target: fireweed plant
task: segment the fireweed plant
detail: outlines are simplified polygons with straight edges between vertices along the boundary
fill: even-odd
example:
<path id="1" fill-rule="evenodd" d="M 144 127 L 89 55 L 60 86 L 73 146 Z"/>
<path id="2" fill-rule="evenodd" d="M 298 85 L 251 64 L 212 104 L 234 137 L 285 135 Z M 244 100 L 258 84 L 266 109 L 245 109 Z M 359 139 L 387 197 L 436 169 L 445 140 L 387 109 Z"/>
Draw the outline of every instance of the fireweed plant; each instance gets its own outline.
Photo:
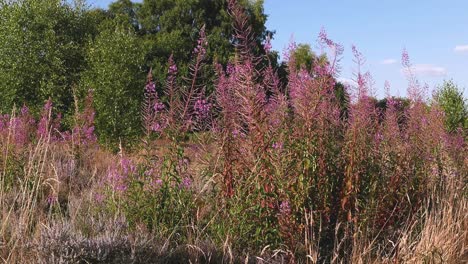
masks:
<path id="1" fill-rule="evenodd" d="M 371 75 L 365 71 L 365 57 L 352 46 L 355 65 L 354 80 L 357 85 L 353 88 L 337 84 L 344 47 L 329 38 L 324 29 L 320 33 L 318 39 L 322 59 L 313 62 L 311 68 L 297 67 L 294 42 L 285 53 L 288 75 L 285 87 L 270 60 L 271 45 L 269 37 L 264 45 L 264 56 L 253 56 L 256 39 L 250 26 L 248 13 L 234 0 L 228 0 L 228 10 L 233 19 L 234 34 L 232 40 L 236 48 L 236 55 L 228 65 L 214 64 L 217 76 L 213 85 L 202 82 L 209 45 L 203 26 L 200 30 L 188 76 L 179 76 L 177 64 L 171 55 L 168 62 L 166 82 L 158 89 L 149 70 L 141 110 L 143 136 L 139 150 L 131 151 L 121 148 L 118 154 L 109 154 L 98 146 L 94 132 L 93 95 L 91 91 L 81 104 L 77 98 L 72 129 L 64 131 L 61 125 L 61 115 L 55 112 L 51 99 L 46 102 L 39 117 L 34 117 L 25 106 L 0 116 L 0 220 L 0 257 L 7 261 L 24 261 L 19 253 L 36 232 L 52 232 L 54 221 L 71 222 L 84 237 L 101 233 L 86 219 L 110 219 L 129 232 L 143 232 L 164 240 L 164 249 L 209 242 L 222 250 L 226 261 L 235 261 L 231 250 L 241 255 L 265 255 L 267 251 L 282 261 L 320 263 L 357 263 L 409 261 L 411 249 L 420 252 L 423 260 L 439 257 L 449 262 L 461 257 L 466 228 L 461 222 L 461 234 L 450 254 L 425 248 L 418 242 L 408 246 L 409 237 L 418 241 L 424 237 L 433 213 L 445 205 L 452 206 L 446 215 L 461 220 L 456 204 L 466 205 L 467 145 L 462 131 L 446 132 L 444 113 L 435 101 L 426 97 L 426 88 L 415 78 L 407 51 L 403 51 L 402 62 L 408 81 L 408 102 L 387 94 L 384 107 L 377 107 L 373 94 L 374 85 Z M 207 93 L 207 85 L 215 86 L 213 93 Z"/>
<path id="2" fill-rule="evenodd" d="M 199 39 L 193 53 L 193 60 L 188 77 L 183 77 L 181 83 L 177 81 L 178 68 L 171 55 L 168 62 L 167 77 L 163 96 L 158 95 L 151 71 L 148 73 L 147 82 L 144 89 L 144 100 L 142 106 L 142 120 L 144 133 L 142 160 L 134 161 L 127 157 L 122 148 L 117 159 L 108 169 L 106 178 L 101 182 L 102 190 L 98 195 L 101 201 L 110 212 L 123 216 L 133 228 L 140 224 L 144 225 L 148 230 L 157 232 L 166 236 L 176 233 L 178 238 L 170 242 L 175 243 L 180 241 L 187 242 L 193 227 L 197 226 L 195 217 L 196 211 L 193 187 L 193 176 L 189 169 L 190 161 L 186 155 L 183 144 L 185 139 L 189 133 L 208 129 L 211 122 L 211 103 L 205 95 L 204 84 L 199 82 L 208 43 L 203 26 L 200 30 Z M 167 144 L 159 147 L 154 144 L 155 140 L 161 140 Z M 162 97 L 166 98 L 166 102 L 161 101 Z"/>

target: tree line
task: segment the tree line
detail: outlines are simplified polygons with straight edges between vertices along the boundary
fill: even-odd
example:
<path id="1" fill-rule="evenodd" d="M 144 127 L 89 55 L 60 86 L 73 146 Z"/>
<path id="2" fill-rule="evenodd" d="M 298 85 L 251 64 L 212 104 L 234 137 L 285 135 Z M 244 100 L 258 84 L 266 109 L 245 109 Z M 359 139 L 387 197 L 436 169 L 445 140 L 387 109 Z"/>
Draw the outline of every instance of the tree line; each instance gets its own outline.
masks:
<path id="1" fill-rule="evenodd" d="M 168 60 L 170 56 L 176 62 L 179 74 L 184 77 L 188 74 L 194 48 L 201 29 L 205 30 L 208 44 L 205 67 L 202 78 L 207 92 L 212 91 L 216 64 L 225 66 L 235 59 L 235 41 L 231 17 L 225 0 L 143 0 L 140 4 L 127 0 L 117 0 L 110 4 L 108 9 L 91 8 L 85 0 L 66 1 L 62 0 L 0 0 L 0 112 L 11 112 L 14 107 L 19 108 L 24 104 L 31 108 L 33 113 L 38 114 L 43 104 L 50 98 L 56 110 L 64 115 L 65 124 L 71 123 L 76 109 L 75 101 L 83 101 L 89 91 L 93 91 L 97 133 L 102 143 L 111 143 L 123 138 L 130 141 L 141 136 L 140 108 L 143 97 L 146 74 L 151 70 L 157 90 L 161 94 L 168 71 Z M 275 33 L 265 27 L 267 16 L 264 11 L 263 1 L 239 0 L 248 15 L 255 46 L 252 50 L 260 57 L 265 57 L 264 43 L 267 37 L 272 37 Z M 297 68 L 313 69 L 316 64 L 327 64 L 327 58 L 313 53 L 309 45 L 299 44 L 295 52 Z M 279 53 L 271 50 L 268 54 L 285 87 L 287 80 L 287 68 L 285 63 L 278 63 Z M 466 106 L 462 95 L 458 94 L 457 109 L 457 117 L 452 118 L 452 128 L 466 121 Z M 337 82 L 334 92 L 342 104 L 342 115 L 346 115 L 346 110 L 349 100 L 345 87 Z M 377 107 L 385 106 L 385 101 L 376 102 Z M 453 90 L 448 89 L 452 94 L 457 95 Z"/>
<path id="2" fill-rule="evenodd" d="M 139 113 L 147 73 L 151 69 L 159 91 L 167 75 L 168 59 L 172 56 L 181 75 L 187 74 L 193 51 L 200 31 L 204 27 L 209 45 L 206 57 L 208 67 L 214 67 L 214 62 L 225 65 L 234 58 L 232 19 L 227 10 L 227 2 L 223 0 L 145 0 L 140 3 L 135 3 L 129 0 L 118 0 L 110 4 L 108 9 L 91 8 L 86 1 L 76 0 L 72 2 L 60 0 L 20 0 L 16 1 L 0 0 L 0 112 L 10 112 L 14 106 L 19 107 L 25 104 L 37 114 L 46 100 L 51 99 L 56 109 L 65 115 L 65 120 L 70 119 L 75 110 L 74 98 L 83 99 L 89 90 L 93 90 L 96 113 L 96 123 L 100 139 L 107 141 L 116 139 L 137 137 L 141 131 Z M 256 38 L 256 52 L 260 54 L 264 53 L 262 44 L 267 36 L 273 34 L 264 26 L 267 18 L 263 9 L 263 1 L 246 1 L 240 1 L 247 12 Z M 214 77 L 214 70 L 206 69 L 204 78 L 208 91 Z"/>

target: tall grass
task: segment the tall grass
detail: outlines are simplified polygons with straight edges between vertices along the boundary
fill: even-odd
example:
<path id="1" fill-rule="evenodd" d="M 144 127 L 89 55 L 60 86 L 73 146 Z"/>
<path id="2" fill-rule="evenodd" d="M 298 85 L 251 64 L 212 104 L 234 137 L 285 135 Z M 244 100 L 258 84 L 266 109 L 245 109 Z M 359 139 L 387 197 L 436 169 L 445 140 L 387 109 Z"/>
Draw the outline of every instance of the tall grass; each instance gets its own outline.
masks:
<path id="1" fill-rule="evenodd" d="M 269 60 L 270 44 L 265 42 L 266 57 L 254 57 L 252 50 L 252 36 L 247 14 L 235 1 L 230 0 L 229 10 L 234 19 L 237 56 L 229 65 L 215 65 L 217 80 L 212 85 L 201 82 L 205 53 L 209 45 L 202 29 L 188 77 L 178 76 L 176 61 L 170 58 L 164 94 L 158 94 L 150 72 L 143 92 L 145 99 L 142 103 L 142 128 L 146 133 L 140 145 L 114 153 L 104 150 L 95 142 L 92 94 L 80 105 L 77 99 L 74 123 L 70 131 L 63 131 L 60 113 L 55 113 L 51 100 L 46 102 L 40 117 L 34 118 L 25 107 L 0 117 L 0 220 L 0 257 L 4 263 L 159 263 L 163 262 L 226 263 L 248 262 L 273 263 L 459 263 L 468 257 L 467 208 L 466 185 L 468 173 L 467 146 L 462 131 L 447 132 L 444 128 L 444 114 L 435 101 L 424 96 L 424 89 L 412 74 L 408 54 L 403 52 L 403 66 L 407 67 L 409 106 L 388 94 L 385 108 L 378 107 L 372 97 L 373 83 L 370 74 L 364 72 L 365 58 L 356 48 L 352 48 L 356 64 L 355 80 L 358 85 L 355 89 L 346 88 L 344 93 L 336 82 L 344 49 L 329 38 L 324 29 L 319 36 L 319 45 L 327 60 L 315 60 L 311 68 L 296 68 L 293 44 L 288 57 L 288 80 L 285 88 Z M 207 84 L 216 87 L 213 94 L 207 94 Z"/>

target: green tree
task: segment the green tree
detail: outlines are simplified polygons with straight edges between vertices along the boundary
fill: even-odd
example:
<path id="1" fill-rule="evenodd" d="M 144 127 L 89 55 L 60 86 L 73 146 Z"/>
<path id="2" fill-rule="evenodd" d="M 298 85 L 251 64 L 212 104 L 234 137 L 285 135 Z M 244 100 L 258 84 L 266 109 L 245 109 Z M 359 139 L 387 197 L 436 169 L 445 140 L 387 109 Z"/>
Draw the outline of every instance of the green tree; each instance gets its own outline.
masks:
<path id="1" fill-rule="evenodd" d="M 314 75 L 315 66 L 321 66 L 325 65 L 329 63 L 326 54 L 319 55 L 318 57 L 309 44 L 298 44 L 296 48 L 292 53 L 291 56 L 294 57 L 294 66 L 297 70 L 302 68 L 309 72 L 310 74 Z M 337 81 L 334 87 L 334 94 L 340 108 L 340 117 L 345 119 L 348 118 L 349 104 L 350 97 L 345 85 Z"/>
<path id="2" fill-rule="evenodd" d="M 317 65 L 323 65 L 327 63 L 328 62 L 327 58 L 325 54 L 318 56 L 312 50 L 311 46 L 308 44 L 298 44 L 292 55 L 294 56 L 295 60 L 295 65 L 296 69 L 300 69 L 302 67 L 308 71 L 310 72 L 313 71 L 313 67 Z"/>
<path id="3" fill-rule="evenodd" d="M 144 0 L 141 4 L 135 3 L 131 9 L 136 10 L 138 23 L 138 34 L 143 38 L 145 45 L 149 51 L 146 58 L 148 67 L 152 66 L 154 75 L 161 82 L 165 79 L 168 58 L 172 53 L 182 75 L 186 73 L 198 35 L 200 29 L 204 26 L 209 44 L 207 52 L 207 64 L 216 61 L 224 65 L 234 57 L 232 18 L 230 17 L 226 0 Z M 263 54 L 262 43 L 268 33 L 265 26 L 266 18 L 263 8 L 263 1 L 252 1 L 242 0 L 241 2 L 249 16 L 253 33 L 256 37 L 257 51 Z M 120 12 L 128 13 L 129 8 L 119 8 Z M 121 0 L 117 2 L 123 5 L 126 0 Z"/>
<path id="4" fill-rule="evenodd" d="M 24 0 L 12 1 L 0 0 L 0 111 L 9 111 L 13 104 L 21 104 L 25 103 L 36 109 L 46 100 L 50 97 L 61 111 L 68 111 L 72 101 L 71 87 L 79 82 L 80 75 L 85 66 L 84 61 L 86 39 L 94 32 L 95 21 L 89 16 L 86 7 L 80 2 L 70 3 L 58 0 Z"/>
<path id="5" fill-rule="evenodd" d="M 435 99 L 439 105 L 445 113 L 445 121 L 446 127 L 449 132 L 452 132 L 460 128 L 468 129 L 468 106 L 467 102 L 458 86 L 451 80 L 449 81 L 445 81 L 439 88 L 435 95 Z"/>
<path id="6" fill-rule="evenodd" d="M 102 143 L 115 143 L 119 140 L 130 140 L 138 135 L 141 130 L 139 114 L 145 80 L 145 72 L 143 68 L 145 51 L 141 44 L 132 27 L 125 23 L 126 17 L 120 16 L 114 19 L 103 22 L 99 35 L 90 45 L 87 56 L 88 69 L 84 73 L 81 86 L 83 90 L 90 88 L 94 90 L 94 100 L 96 112 L 96 129 Z"/>
<path id="7" fill-rule="evenodd" d="M 141 4 L 139 3 L 133 3 L 132 1 L 128 0 L 117 0 L 109 5 L 109 14 L 115 17 L 116 16 L 121 15 L 125 16 L 128 20 L 129 25 L 133 27 L 135 31 L 139 30 L 140 26 L 138 18 L 138 13 L 141 6 Z"/>

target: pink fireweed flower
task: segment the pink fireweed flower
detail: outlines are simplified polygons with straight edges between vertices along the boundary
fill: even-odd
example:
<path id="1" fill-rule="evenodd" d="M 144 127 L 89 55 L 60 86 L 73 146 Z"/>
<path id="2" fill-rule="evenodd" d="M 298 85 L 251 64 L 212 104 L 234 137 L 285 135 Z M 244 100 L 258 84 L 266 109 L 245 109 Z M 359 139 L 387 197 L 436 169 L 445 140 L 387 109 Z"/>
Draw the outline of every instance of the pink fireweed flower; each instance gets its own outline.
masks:
<path id="1" fill-rule="evenodd" d="M 147 83 L 147 85 L 145 87 L 145 92 L 149 94 L 152 94 L 156 92 L 156 88 L 154 82 L 150 81 L 152 82 Z"/>
<path id="2" fill-rule="evenodd" d="M 268 54 L 269 54 L 272 48 L 271 42 L 271 38 L 270 35 L 267 35 L 265 44 L 264 45 L 264 49 L 267 55 Z"/>
<path id="3" fill-rule="evenodd" d="M 41 117 L 37 127 L 37 134 L 38 138 L 46 138 L 49 132 L 49 128 L 51 116 L 52 102 L 49 98 L 44 106 L 42 111 L 41 113 Z"/>
<path id="4" fill-rule="evenodd" d="M 53 205 L 57 203 L 58 203 L 58 197 L 54 194 L 50 194 L 47 198 L 46 200 L 49 205 Z"/>
<path id="5" fill-rule="evenodd" d="M 105 200 L 105 196 L 101 193 L 96 193 L 94 196 L 95 201 L 99 204 L 100 204 Z"/>
<path id="6" fill-rule="evenodd" d="M 162 179 L 158 178 L 157 178 L 153 180 L 151 184 L 153 188 L 159 188 L 163 183 Z"/>
<path id="7" fill-rule="evenodd" d="M 420 102 L 423 100 L 424 96 L 424 91 L 425 87 L 421 87 L 421 86 L 414 72 L 413 65 L 411 64 L 409 55 L 406 49 L 403 49 L 402 54 L 402 59 L 403 73 L 405 74 L 408 81 L 408 85 L 407 92 L 409 98 L 413 103 Z"/>
<path id="8" fill-rule="evenodd" d="M 32 116 L 29 112 L 29 109 L 25 106 L 23 106 L 20 111 L 18 116 L 11 118 L 7 122 L 6 124 L 12 132 L 13 137 L 15 145 L 19 147 L 23 146 L 28 143 L 30 135 L 31 130 L 35 123 L 35 121 Z"/>
<path id="9" fill-rule="evenodd" d="M 208 44 L 205 31 L 205 26 L 203 26 L 200 31 L 199 34 L 199 38 L 197 41 L 197 45 L 194 50 L 194 54 L 196 54 L 202 57 L 204 57 L 206 53 L 206 48 Z"/>
<path id="10" fill-rule="evenodd" d="M 180 159 L 179 160 L 177 166 L 177 170 L 179 173 L 183 173 L 183 172 L 187 171 L 189 164 L 190 161 L 186 158 L 182 158 Z"/>
<path id="11" fill-rule="evenodd" d="M 40 120 L 38 124 L 36 134 L 38 138 L 46 139 L 50 136 L 51 141 L 56 141 L 61 137 L 59 134 L 59 129 L 61 125 L 62 117 L 61 113 L 58 113 L 54 120 L 52 113 L 53 104 L 50 98 L 44 106 L 42 111 Z"/>
<path id="12" fill-rule="evenodd" d="M 74 143 L 77 144 L 84 145 L 96 142 L 97 138 L 94 132 L 95 132 L 94 122 L 95 118 L 95 112 L 93 106 L 93 95 L 92 90 L 90 90 L 85 100 L 85 105 L 83 111 L 77 115 L 77 121 L 74 128 L 72 130 L 71 136 L 70 133 L 64 135 L 70 140 L 73 136 Z"/>
<path id="13" fill-rule="evenodd" d="M 168 69 L 168 74 L 171 75 L 176 75 L 178 71 L 177 65 L 175 64 L 171 64 Z"/>
<path id="14" fill-rule="evenodd" d="M 210 103 L 203 99 L 199 99 L 195 102 L 194 107 L 194 114 L 200 119 L 204 119 L 208 117 L 210 113 L 211 109 L 211 103 Z"/>
<path id="15" fill-rule="evenodd" d="M 144 91 L 144 99 L 142 111 L 142 115 L 143 123 L 146 133 L 155 132 L 161 132 L 165 128 L 166 122 L 164 115 L 166 108 L 166 106 L 159 100 L 155 85 L 152 79 L 152 70 L 148 73 L 147 82 Z"/>
<path id="16" fill-rule="evenodd" d="M 272 144 L 272 148 L 278 150 L 284 149 L 283 148 L 283 143 L 279 142 L 276 142 Z"/>
<path id="17" fill-rule="evenodd" d="M 147 176 L 152 176 L 154 174 L 154 170 L 152 167 L 151 169 L 145 170 L 144 175 Z"/>
<path id="18" fill-rule="evenodd" d="M 226 68 L 226 74 L 231 75 L 235 73 L 236 69 L 235 65 L 234 65 L 230 63 L 229 63 Z"/>
<path id="19" fill-rule="evenodd" d="M 391 86 L 389 81 L 387 79 L 384 83 L 384 88 L 387 99 L 388 98 L 390 97 L 390 90 Z"/>
<path id="20" fill-rule="evenodd" d="M 330 75 L 335 75 L 339 73 L 340 67 L 339 63 L 341 59 L 341 55 L 343 54 L 344 50 L 343 46 L 340 44 L 333 41 L 328 37 L 327 33 L 324 28 L 322 28 L 319 34 L 318 41 L 321 49 L 321 53 L 325 55 L 325 50 L 327 47 L 330 53 L 328 56 L 330 59 L 328 71 L 329 76 Z"/>
<path id="21" fill-rule="evenodd" d="M 402 62 L 403 67 L 408 68 L 410 68 L 412 66 L 410 62 L 410 59 L 409 54 L 406 49 L 403 49 L 402 54 L 401 62 Z"/>
<path id="22" fill-rule="evenodd" d="M 246 137 L 246 133 L 244 132 L 240 129 L 234 129 L 232 132 L 232 136 L 235 138 L 244 138 Z"/>
<path id="23" fill-rule="evenodd" d="M 291 36 L 289 43 L 287 48 L 283 50 L 283 54 L 284 60 L 288 62 L 289 65 L 293 65 L 294 58 L 293 57 L 295 56 L 292 56 L 297 48 L 297 45 L 295 41 L 293 36 Z M 290 69 L 290 70 L 294 68 L 294 67 Z"/>
<path id="24" fill-rule="evenodd" d="M 10 120 L 10 115 L 6 114 L 2 115 L 1 113 L 0 116 L 0 133 L 2 133 L 8 129 Z"/>
<path id="25" fill-rule="evenodd" d="M 114 191 L 120 192 L 124 192 L 128 189 L 127 181 L 128 177 L 136 173 L 136 166 L 127 158 L 122 158 L 118 167 L 115 165 L 109 166 L 107 173 L 107 183 L 112 187 Z"/>
<path id="26" fill-rule="evenodd" d="M 319 33 L 318 37 L 321 43 L 323 43 L 329 46 L 333 46 L 334 44 L 334 42 L 328 38 L 328 35 L 324 27 L 322 27 Z"/>
<path id="27" fill-rule="evenodd" d="M 157 123 L 153 123 L 151 126 L 151 129 L 150 130 L 154 132 L 162 132 L 164 128 L 161 124 Z"/>
<path id="28" fill-rule="evenodd" d="M 290 214 L 291 213 L 291 209 L 290 205 L 288 201 L 284 201 L 282 202 L 281 202 L 280 206 L 279 210 L 280 208 L 280 214 L 284 216 L 286 216 Z"/>
<path id="29" fill-rule="evenodd" d="M 187 190 L 191 188 L 192 183 L 192 179 L 189 177 L 185 177 L 181 180 L 183 181 L 179 184 L 179 188 L 182 189 L 183 189 Z"/>
<path id="30" fill-rule="evenodd" d="M 122 169 L 123 174 L 126 176 L 130 175 L 131 174 L 135 174 L 137 169 L 133 162 L 130 159 L 123 157 L 121 160 L 120 164 Z"/>
<path id="31" fill-rule="evenodd" d="M 174 54 L 171 54 L 168 60 L 168 78 L 170 78 L 169 82 L 170 81 L 175 81 L 175 79 L 174 79 L 178 72 L 178 68 L 174 60 L 173 55 Z"/>
<path id="32" fill-rule="evenodd" d="M 380 144 L 383 140 L 384 138 L 382 132 L 378 131 L 379 132 L 375 133 L 374 137 L 374 141 L 376 145 Z"/>
<path id="33" fill-rule="evenodd" d="M 125 184 L 120 184 L 122 185 L 117 185 L 115 186 L 115 190 L 121 192 L 125 192 L 128 188 L 129 187 Z"/>
<path id="34" fill-rule="evenodd" d="M 166 84 L 170 90 L 175 88 L 176 77 L 178 73 L 178 68 L 174 60 L 173 55 L 174 54 L 171 54 L 168 60 L 168 72 Z M 166 94 L 173 96 L 173 91 L 166 91 Z"/>
<path id="35" fill-rule="evenodd" d="M 165 110 L 166 106 L 163 103 L 159 102 L 155 102 L 155 104 L 153 106 L 153 110 L 156 112 L 163 112 L 161 111 Z"/>

